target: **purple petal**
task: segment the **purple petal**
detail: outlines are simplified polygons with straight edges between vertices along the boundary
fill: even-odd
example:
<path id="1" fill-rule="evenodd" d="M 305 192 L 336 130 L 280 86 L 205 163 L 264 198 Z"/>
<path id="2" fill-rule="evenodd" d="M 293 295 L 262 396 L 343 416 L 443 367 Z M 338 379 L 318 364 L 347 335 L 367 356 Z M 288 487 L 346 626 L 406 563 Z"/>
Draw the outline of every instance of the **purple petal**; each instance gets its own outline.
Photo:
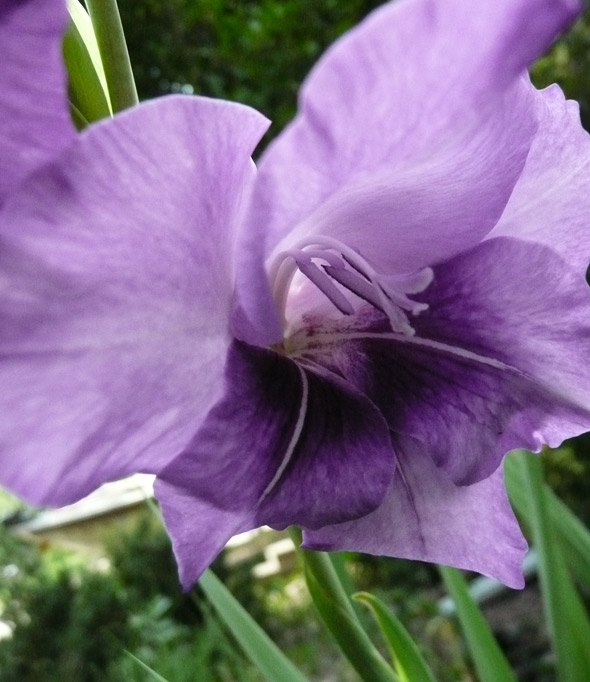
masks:
<path id="1" fill-rule="evenodd" d="M 245 107 L 199 98 L 170 97 L 143 105 L 90 128 L 54 163 L 35 173 L 9 198 L 0 217 L 0 384 L 0 482 L 35 503 L 63 504 L 81 496 L 104 481 L 135 471 L 156 472 L 182 450 L 219 394 L 226 350 L 230 341 L 229 320 L 233 281 L 232 247 L 243 194 L 249 191 L 255 176 L 249 155 L 266 126 L 265 118 Z"/>
<path id="2" fill-rule="evenodd" d="M 326 374 L 322 376 L 312 372 L 306 372 L 308 387 L 308 403 L 305 426 L 296 449 L 284 472 L 283 476 L 264 498 L 257 511 L 257 522 L 279 528 L 294 524 L 306 528 L 316 528 L 342 520 L 362 516 L 371 511 L 382 501 L 394 471 L 394 459 L 387 425 L 375 407 L 348 384 L 337 377 Z"/>
<path id="3" fill-rule="evenodd" d="M 357 343 L 341 344 L 348 349 L 339 353 L 340 370 L 378 406 L 393 431 L 420 439 L 435 463 L 458 484 L 471 484 L 489 476 L 498 466 L 504 454 L 517 446 L 537 451 L 543 442 L 556 440 L 556 434 L 582 432 L 590 421 L 590 416 L 581 409 L 567 404 L 567 399 L 554 395 L 549 388 L 538 385 L 526 375 L 489 357 L 469 353 L 461 348 L 414 337 L 403 341 L 390 338 L 373 338 Z"/>
<path id="4" fill-rule="evenodd" d="M 282 527 L 293 524 L 314 528 L 364 515 L 381 503 L 394 471 L 393 454 L 387 428 L 378 412 L 370 403 L 338 381 L 332 381 L 304 370 L 280 354 L 236 343 L 227 358 L 225 395 L 210 412 L 202 427 L 185 451 L 162 471 L 156 484 L 156 491 L 179 564 L 182 583 L 187 587 L 195 580 L 233 534 L 251 527 L 266 524 Z"/>
<path id="5" fill-rule="evenodd" d="M 501 469 L 479 483 L 465 487 L 457 487 L 435 466 L 418 441 L 406 438 L 394 443 L 398 457 L 398 469 L 383 504 L 375 511 L 360 519 L 304 533 L 304 546 L 313 549 L 357 551 L 440 563 L 475 571 L 495 578 L 514 588 L 523 588 L 522 560 L 527 546 L 505 494 Z"/>
<path id="6" fill-rule="evenodd" d="M 388 333 L 387 329 L 340 334 L 340 342 L 321 348 L 321 336 L 315 336 L 314 361 L 333 366 L 378 406 L 393 431 L 420 439 L 433 459 L 456 483 L 470 484 L 488 476 L 497 468 L 506 451 L 518 447 L 537 451 L 544 443 L 553 446 L 590 428 L 590 376 L 587 360 L 590 355 L 590 292 L 582 277 L 572 273 L 567 265 L 547 247 L 505 238 L 492 239 L 434 269 L 434 280 L 422 296 L 430 308 L 411 320 L 417 335 L 410 337 Z"/>
<path id="7" fill-rule="evenodd" d="M 583 276 L 546 246 L 501 237 L 487 241 L 471 251 L 435 268 L 434 282 L 424 295 L 431 307 L 415 320 L 416 331 L 422 336 L 492 358 L 518 369 L 551 398 L 557 411 L 571 408 L 571 420 L 564 415 L 559 418 L 547 413 L 542 441 L 553 447 L 566 438 L 577 435 L 590 427 L 588 400 L 590 393 L 590 371 L 587 360 L 590 355 L 590 290 Z"/>
<path id="8" fill-rule="evenodd" d="M 410 271 L 449 256 L 478 242 L 496 223 L 521 172 L 536 125 L 532 86 L 516 76 L 546 45 L 552 36 L 570 19 L 578 3 L 521 1 L 481 2 L 418 0 L 388 4 L 339 41 L 317 65 L 302 89 L 299 115 L 263 157 L 251 220 L 252 231 L 266 221 L 270 248 L 297 227 L 287 242 L 315 233 L 333 236 L 362 251 L 367 258 L 386 270 Z"/>
<path id="9" fill-rule="evenodd" d="M 414 321 L 417 335 L 433 343 L 456 349 L 465 357 L 448 355 L 444 349 L 432 348 L 431 379 L 422 373 L 425 407 L 423 414 L 418 407 L 408 414 L 408 422 L 421 422 L 431 434 L 428 438 L 417 425 L 416 435 L 431 444 L 434 459 L 450 473 L 456 481 L 473 482 L 497 465 L 503 453 L 517 446 L 538 451 L 543 444 L 555 447 L 565 439 L 590 429 L 590 375 L 587 359 L 590 355 L 590 291 L 584 280 L 548 248 L 507 238 L 499 238 L 485 242 L 471 251 L 435 268 L 434 281 L 424 296 L 431 307 Z M 428 361 L 424 355 L 422 372 L 426 371 Z M 471 361 L 470 352 L 482 359 Z M 402 423 L 395 427 L 405 433 Z M 470 465 L 474 467 L 470 474 L 466 468 Z M 506 367 L 493 367 L 500 362 Z M 429 416 L 434 420 L 427 426 Z M 481 441 L 477 443 L 478 429 Z"/>
<path id="10" fill-rule="evenodd" d="M 522 175 L 518 182 L 502 217 L 489 237 L 505 235 L 538 242 L 549 246 L 576 267 L 585 269 L 590 261 L 590 240 L 588 236 L 588 217 L 590 213 L 590 137 L 580 124 L 578 103 L 571 101 L 566 101 L 559 87 L 555 85 L 539 92 L 536 101 L 539 129 L 535 137 Z"/>
<path id="11" fill-rule="evenodd" d="M 74 139 L 75 131 L 70 120 L 67 98 L 67 84 L 61 49 L 62 36 L 65 31 L 67 18 L 66 6 L 64 0 L 0 0 L 0 91 L 2 95 L 0 101 L 0 206 L 9 192 L 34 169 L 49 160 Z"/>

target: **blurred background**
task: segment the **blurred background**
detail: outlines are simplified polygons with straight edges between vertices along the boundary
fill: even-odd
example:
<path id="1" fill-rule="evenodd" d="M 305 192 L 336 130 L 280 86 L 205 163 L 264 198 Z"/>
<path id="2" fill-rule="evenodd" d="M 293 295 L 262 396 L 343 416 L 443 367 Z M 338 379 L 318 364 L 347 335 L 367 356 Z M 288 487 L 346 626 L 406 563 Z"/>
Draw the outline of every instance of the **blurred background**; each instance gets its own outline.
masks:
<path id="1" fill-rule="evenodd" d="M 132 682 L 152 679 L 130 653 L 173 682 L 237 682 L 262 680 L 215 617 L 197 588 L 184 595 L 179 586 L 169 542 L 149 497 L 149 481 L 135 480 L 61 514 L 38 513 L 0 490 L 0 682 Z M 274 122 L 260 149 L 294 116 L 297 90 L 306 73 L 327 46 L 381 2 L 365 0 L 119 0 L 120 7 L 141 100 L 171 93 L 201 94 L 250 104 Z M 311 680 L 337 682 L 357 679 L 315 616 L 300 570 L 284 536 L 271 532 L 238 538 L 213 567 L 247 609 Z M 391 605 L 416 639 L 441 682 L 474 681 L 476 677 L 435 567 L 412 562 L 346 554 L 338 560 L 356 589 L 370 589 Z M 503 591 L 484 581 L 478 594 L 492 626 L 521 682 L 551 682 L 555 677 L 533 569 L 524 592 Z M 583 125 L 590 126 L 590 16 L 589 12 L 532 67 L 532 79 L 540 87 L 557 81 L 569 97 L 579 101 Z M 590 524 L 590 437 L 585 436 L 542 455 L 546 476 L 553 488 L 586 524 Z"/>

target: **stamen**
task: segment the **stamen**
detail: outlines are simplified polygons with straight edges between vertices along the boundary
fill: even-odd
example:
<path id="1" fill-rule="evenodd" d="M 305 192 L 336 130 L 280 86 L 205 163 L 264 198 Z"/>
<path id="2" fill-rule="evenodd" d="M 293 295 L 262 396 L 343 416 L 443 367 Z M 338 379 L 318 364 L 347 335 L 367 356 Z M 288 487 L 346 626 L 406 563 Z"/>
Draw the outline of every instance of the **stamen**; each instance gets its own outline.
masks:
<path id="1" fill-rule="evenodd" d="M 434 273 L 431 267 L 426 267 L 421 270 L 412 273 L 408 273 L 400 275 L 390 275 L 382 276 L 382 279 L 393 287 L 407 294 L 414 294 L 423 292 L 432 282 L 434 277 Z"/>
<path id="2" fill-rule="evenodd" d="M 433 280 L 433 270 L 428 267 L 416 272 L 399 275 L 382 275 L 357 251 L 330 237 L 315 236 L 307 241 L 300 241 L 289 250 L 278 253 L 270 264 L 269 276 L 276 305 L 284 318 L 288 295 L 292 280 L 297 270 L 307 277 L 343 315 L 352 315 L 355 311 L 353 304 L 336 283 L 352 294 L 366 301 L 384 313 L 388 318 L 392 331 L 410 336 L 415 333 L 408 320 L 407 313 L 417 315 L 428 308 L 427 304 L 411 300 L 407 295 L 423 292 Z M 321 267 L 316 264 L 319 260 Z"/>
<path id="3" fill-rule="evenodd" d="M 374 287 L 369 280 L 350 270 L 334 268 L 330 266 L 323 266 L 326 273 L 350 291 L 374 306 L 381 307 L 381 301 Z"/>
<path id="4" fill-rule="evenodd" d="M 313 282 L 317 287 L 343 314 L 350 315 L 354 314 L 354 308 L 350 302 L 336 286 L 327 274 L 310 260 L 306 262 L 302 259 L 297 261 L 298 266 L 301 272 Z"/>

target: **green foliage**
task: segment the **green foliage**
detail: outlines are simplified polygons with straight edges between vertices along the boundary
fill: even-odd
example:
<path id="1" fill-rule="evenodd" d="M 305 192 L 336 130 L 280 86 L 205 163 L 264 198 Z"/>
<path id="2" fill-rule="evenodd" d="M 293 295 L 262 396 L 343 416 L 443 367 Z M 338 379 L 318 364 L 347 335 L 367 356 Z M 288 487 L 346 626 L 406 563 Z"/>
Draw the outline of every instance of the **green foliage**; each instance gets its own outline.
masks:
<path id="1" fill-rule="evenodd" d="M 559 448 L 551 450 L 547 449 L 542 454 L 541 460 L 543 465 L 545 479 L 550 486 L 563 501 L 586 525 L 590 527 L 590 505 L 588 505 L 588 487 L 590 479 L 590 434 L 586 434 L 565 442 Z"/>
<path id="2" fill-rule="evenodd" d="M 171 550 L 170 541 L 157 518 L 150 513 L 140 516 L 136 526 L 129 531 L 109 534 L 106 538 L 107 550 L 114 573 L 118 576 L 130 604 L 148 603 L 156 597 L 164 597 L 168 602 L 169 615 L 174 619 L 186 625 L 201 621 L 200 613 L 190 598 L 181 591 L 177 575 L 177 567 Z"/>
<path id="3" fill-rule="evenodd" d="M 141 621 L 156 638 L 151 642 L 146 641 L 145 631 L 142 631 L 142 644 L 131 654 L 117 660 L 110 670 L 108 682 L 146 682 L 157 678 L 146 673 L 146 667 L 169 682 L 263 682 L 264 678 L 251 666 L 247 664 L 237 647 L 226 635 L 219 622 L 206 607 L 202 607 L 203 619 L 201 626 L 193 629 L 181 626 L 170 618 L 164 618 L 157 614 L 158 608 L 141 615 L 137 619 L 137 626 Z"/>
<path id="4" fill-rule="evenodd" d="M 0 527 L 0 617 L 13 628 L 13 637 L 0 641 L 0 682 L 62 682 L 69 679 L 78 682 L 144 682 L 147 674 L 124 651 L 129 651 L 165 678 L 178 682 L 254 682 L 262 679 L 237 650 L 208 609 L 195 594 L 184 595 L 179 586 L 167 535 L 148 518 L 129 532 L 119 534 L 118 539 L 110 543 L 112 554 L 110 571 L 91 570 L 80 557 L 50 548 L 40 553 L 36 547 L 21 541 Z"/>
<path id="5" fill-rule="evenodd" d="M 528 520 L 531 528 L 533 543 L 539 554 L 539 576 L 544 602 L 545 614 L 556 658 L 556 666 L 560 682 L 577 682 L 585 676 L 590 666 L 590 622 L 584 606 L 571 581 L 566 568 L 565 559 L 558 545 L 557 529 L 552 523 L 548 507 L 549 501 L 543 481 L 541 466 L 537 456 L 523 452 L 511 456 L 518 457 L 529 499 L 530 515 Z"/>
<path id="6" fill-rule="evenodd" d="M 13 638 L 0 642 L 0 682 L 32 682 L 74 679 L 80 682 L 97 682 L 104 679 L 103 672 L 118 652 L 127 634 L 127 619 L 126 604 L 118 585 L 111 577 L 84 569 L 56 554 L 48 552 L 42 558 L 33 548 L 19 542 L 2 530 L 0 569 L 6 578 L 0 596 L 4 620 L 14 626 Z"/>
<path id="7" fill-rule="evenodd" d="M 417 645 L 393 611 L 387 608 L 383 602 L 373 595 L 365 592 L 360 592 L 353 597 L 363 603 L 371 610 L 382 634 L 388 645 L 396 671 L 400 678 L 401 682 L 435 682 L 431 672 Z"/>
<path id="8" fill-rule="evenodd" d="M 77 0 L 68 0 L 67 4 L 70 17 L 70 22 L 63 41 L 63 54 L 68 74 L 69 83 L 68 94 L 72 116 L 79 129 L 91 122 L 111 115 L 110 103 L 103 69 L 92 25 L 87 14 Z"/>
<path id="9" fill-rule="evenodd" d="M 439 568 L 448 592 L 452 596 L 463 631 L 481 682 L 516 682 L 516 678 L 509 665 L 481 611 L 469 593 L 466 581 L 459 570 L 445 566 L 440 566 Z"/>
<path id="10" fill-rule="evenodd" d="M 246 654 L 268 682 L 305 682 L 305 678 L 282 652 L 266 633 L 252 618 L 231 593 L 210 569 L 201 576 L 200 585 L 226 626 L 231 632 Z"/>
<path id="11" fill-rule="evenodd" d="M 187 92 L 228 99 L 251 105 L 269 117 L 273 123 L 269 137 L 276 135 L 294 114 L 297 92 L 303 79 L 328 45 L 372 10 L 382 4 L 382 0 L 321 0 L 191 0 L 144 0 L 140 3 L 129 0 L 120 0 L 119 5 L 140 98 L 147 98 L 170 93 Z M 583 123 L 590 124 L 590 17 L 588 9 L 582 18 L 532 69 L 534 83 L 541 88 L 555 81 L 563 87 L 568 97 L 580 101 Z"/>
<path id="12" fill-rule="evenodd" d="M 140 98 L 150 97 L 175 92 L 187 92 L 228 99 L 251 105 L 273 120 L 273 134 L 279 131 L 292 116 L 295 109 L 296 93 L 303 79 L 324 49 L 341 34 L 375 7 L 383 3 L 378 0 L 349 0 L 343 3 L 336 0 L 290 0 L 278 2 L 273 0 L 145 0 L 140 3 L 129 0 L 120 0 L 120 9 Z"/>
<path id="13" fill-rule="evenodd" d="M 563 558 L 569 571 L 579 586 L 587 591 L 590 590 L 590 531 L 570 509 L 559 498 L 548 485 L 545 485 L 543 498 L 544 508 L 552 524 L 559 546 L 559 553 Z M 504 472 L 507 489 L 511 503 L 528 535 L 532 535 L 534 523 L 534 508 L 527 488 L 524 469 L 521 465 L 522 456 L 512 453 L 505 459 Z M 568 445 L 558 451 L 545 453 L 546 457 L 565 453 L 566 457 L 565 461 L 578 462 L 572 457 Z M 582 497 L 577 500 L 586 506 L 586 494 L 582 492 Z M 587 490 L 589 476 L 584 479 Z"/>
<path id="14" fill-rule="evenodd" d="M 341 574 L 329 553 L 301 549 L 301 531 L 292 527 L 288 530 L 297 550 L 302 565 L 307 587 L 320 617 L 338 645 L 361 679 L 370 682 L 399 682 L 399 679 L 372 642 L 353 607 L 350 596 L 341 580 Z"/>

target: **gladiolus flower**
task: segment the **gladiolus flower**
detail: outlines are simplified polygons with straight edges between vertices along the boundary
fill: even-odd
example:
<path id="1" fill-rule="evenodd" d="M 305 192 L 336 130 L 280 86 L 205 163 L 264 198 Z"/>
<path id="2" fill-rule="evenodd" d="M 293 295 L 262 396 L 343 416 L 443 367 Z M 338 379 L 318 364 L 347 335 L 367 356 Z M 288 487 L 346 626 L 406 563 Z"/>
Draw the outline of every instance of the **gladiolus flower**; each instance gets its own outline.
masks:
<path id="1" fill-rule="evenodd" d="M 574 0 L 405 0 L 383 6 L 329 49 L 302 86 L 298 115 L 263 155 L 257 171 L 249 158 L 268 122 L 252 109 L 224 101 L 175 96 L 143 104 L 76 134 L 69 122 L 59 48 L 64 16 L 61 0 L 3 1 L 0 7 L 2 175 L 0 181 L 0 481 L 37 504 L 64 504 L 79 498 L 101 483 L 139 470 L 157 474 L 156 490 L 186 586 L 195 580 L 233 534 L 262 524 L 303 527 L 305 547 L 354 550 L 440 562 L 490 574 L 513 586 L 522 585 L 521 559 L 526 546 L 506 498 L 500 465 L 507 450 L 555 445 L 590 428 L 590 297 L 584 275 L 589 259 L 590 144 L 575 107 L 556 86 L 537 92 L 523 71 L 580 9 Z"/>

